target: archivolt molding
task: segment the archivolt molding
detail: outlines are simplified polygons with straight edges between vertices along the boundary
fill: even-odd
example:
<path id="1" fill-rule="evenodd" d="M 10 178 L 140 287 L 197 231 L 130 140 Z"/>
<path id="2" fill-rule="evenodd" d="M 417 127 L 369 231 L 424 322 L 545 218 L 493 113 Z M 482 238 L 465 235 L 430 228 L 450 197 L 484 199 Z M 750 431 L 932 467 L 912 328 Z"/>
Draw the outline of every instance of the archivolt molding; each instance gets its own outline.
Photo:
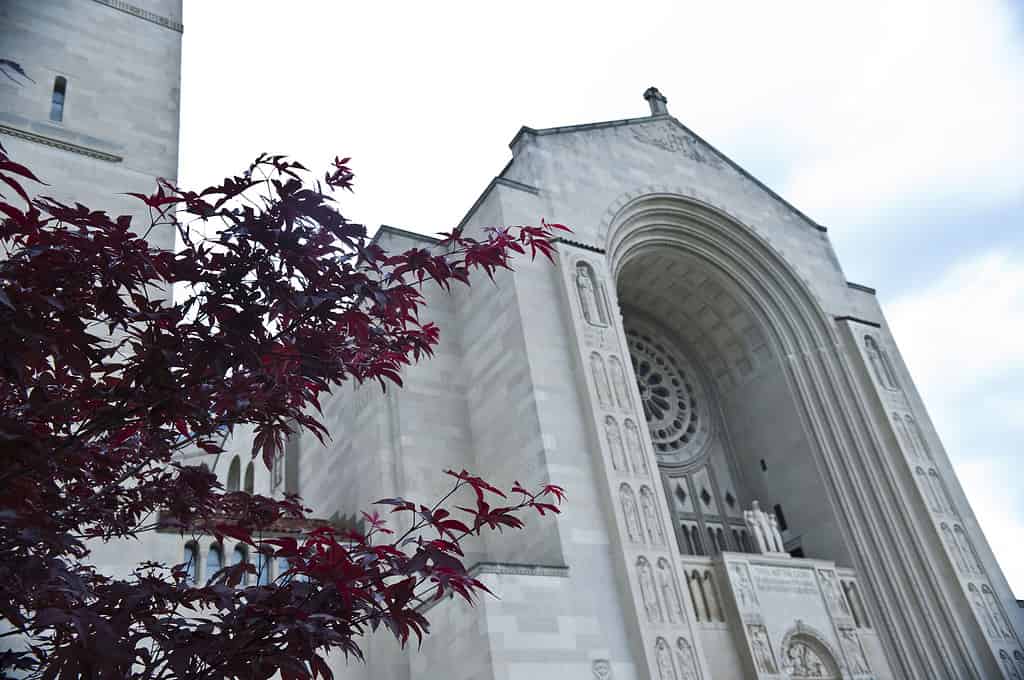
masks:
<path id="1" fill-rule="evenodd" d="M 841 349 L 838 330 L 808 286 L 770 243 L 707 198 L 654 186 L 643 189 L 644 196 L 624 195 L 610 210 L 601 232 L 610 270 L 617 278 L 631 259 L 654 249 L 676 249 L 699 258 L 739 290 L 780 357 L 827 493 L 842 511 L 837 517 L 877 616 L 887 623 L 878 631 L 898 674 L 907 678 L 982 677 L 973 655 L 953 616 L 951 604 L 925 549 L 925 537 L 904 492 L 903 473 L 885 450 L 881 430 L 868 407 L 848 357 Z"/>

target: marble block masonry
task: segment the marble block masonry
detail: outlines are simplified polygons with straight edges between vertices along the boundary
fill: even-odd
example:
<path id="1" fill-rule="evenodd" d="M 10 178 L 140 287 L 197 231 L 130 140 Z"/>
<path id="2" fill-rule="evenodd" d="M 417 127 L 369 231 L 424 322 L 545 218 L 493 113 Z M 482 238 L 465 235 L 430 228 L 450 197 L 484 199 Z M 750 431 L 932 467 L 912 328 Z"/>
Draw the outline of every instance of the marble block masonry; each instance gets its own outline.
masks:
<path id="1" fill-rule="evenodd" d="M 847 282 L 825 227 L 803 214 L 671 115 L 665 95 L 650 87 L 645 116 L 547 129 L 522 128 L 511 141 L 512 161 L 489 183 L 461 222 L 468 231 L 551 218 L 574 228 L 559 244 L 556 265 L 535 261 L 451 295 L 430 289 L 428 316 L 444 330 L 437 356 L 408 370 L 402 391 L 342 388 L 323 406 L 332 442 L 297 436 L 273 472 L 249 466 L 247 434 L 234 437 L 232 455 L 206 461 L 232 487 L 270 494 L 298 491 L 320 517 L 351 516 L 382 496 L 434 499 L 446 488 L 442 468 L 467 468 L 499 483 L 556 481 L 570 491 L 563 516 L 531 520 L 526 531 L 486 537 L 469 546 L 468 562 L 496 595 L 470 607 L 448 600 L 429 609 L 432 631 L 420 649 L 401 650 L 385 633 L 366 640 L 366 664 L 332 659 L 337 676 L 353 680 L 464 678 L 505 680 L 984 679 L 1024 680 L 1024 618 L 969 505 L 871 288 Z M 19 62 L 33 81 L 0 80 L 0 139 L 13 156 L 36 170 L 63 196 L 118 213 L 131 209 L 114 192 L 149 190 L 156 177 L 175 178 L 177 159 L 182 18 L 180 0 L 11 0 L 0 4 L 0 57 Z M 104 568 L 121 573 L 140 560 L 181 561 L 183 550 L 221 551 L 210 536 L 197 546 L 167 534 L 96 549 L 95 558 Z M 419 234 L 383 226 L 375 237 L 386 249 L 433 243 Z M 155 242 L 168 247 L 174 234 L 156 233 Z"/>

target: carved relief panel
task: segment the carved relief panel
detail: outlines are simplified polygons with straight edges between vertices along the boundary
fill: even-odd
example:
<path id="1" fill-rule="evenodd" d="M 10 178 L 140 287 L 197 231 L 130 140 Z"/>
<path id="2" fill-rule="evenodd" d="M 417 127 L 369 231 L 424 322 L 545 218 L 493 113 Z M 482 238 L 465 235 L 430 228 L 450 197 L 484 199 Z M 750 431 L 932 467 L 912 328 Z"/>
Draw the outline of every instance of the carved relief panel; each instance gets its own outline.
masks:
<path id="1" fill-rule="evenodd" d="M 614 501 L 615 520 L 626 567 L 633 574 L 629 582 L 636 608 L 635 612 L 647 650 L 646 664 L 651 675 L 678 680 L 694 680 L 701 678 L 703 660 L 699 648 L 692 647 L 692 621 L 686 613 L 676 559 L 668 537 L 672 535 L 664 495 L 660 485 L 642 401 L 638 397 L 637 379 L 628 352 L 627 341 L 615 302 L 614 287 L 607 275 L 606 266 L 599 257 L 582 254 L 569 246 L 561 250 L 563 281 L 573 315 L 572 321 L 593 415 L 594 430 L 600 446 L 601 468 Z M 679 429 L 678 435 L 694 436 L 681 421 L 677 427 L 672 417 L 666 425 Z M 683 400 L 684 409 L 694 405 Z"/>

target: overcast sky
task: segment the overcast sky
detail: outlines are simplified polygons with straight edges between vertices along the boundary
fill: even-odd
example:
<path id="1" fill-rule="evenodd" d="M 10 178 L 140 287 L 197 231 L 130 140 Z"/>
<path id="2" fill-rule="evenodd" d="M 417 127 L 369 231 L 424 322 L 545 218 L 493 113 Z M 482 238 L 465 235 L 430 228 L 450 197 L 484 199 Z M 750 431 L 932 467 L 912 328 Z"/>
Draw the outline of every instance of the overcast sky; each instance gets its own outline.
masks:
<path id="1" fill-rule="evenodd" d="M 820 223 L 827 225 L 849 280 L 876 287 L 892 328 L 978 517 L 1018 598 L 1024 596 L 1024 308 L 1024 8 L 997 0 L 862 0 L 858 2 L 530 2 L 242 2 L 185 0 L 180 181 L 194 187 L 235 172 L 260 151 L 285 152 L 318 169 L 336 154 L 353 156 L 358 192 L 342 206 L 350 218 L 433 233 L 453 227 L 510 156 L 507 144 L 521 125 L 544 127 L 647 115 L 643 89 L 655 84 L 668 96 L 670 112 Z"/>

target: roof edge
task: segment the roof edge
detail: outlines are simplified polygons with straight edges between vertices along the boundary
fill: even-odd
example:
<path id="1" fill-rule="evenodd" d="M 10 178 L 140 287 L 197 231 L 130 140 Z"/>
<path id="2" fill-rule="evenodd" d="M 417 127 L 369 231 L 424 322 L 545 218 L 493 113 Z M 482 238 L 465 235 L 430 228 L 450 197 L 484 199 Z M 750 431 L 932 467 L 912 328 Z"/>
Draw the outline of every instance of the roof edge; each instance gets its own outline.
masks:
<path id="1" fill-rule="evenodd" d="M 440 243 L 440 239 L 427 235 L 401 228 L 382 224 L 372 238 L 370 242 L 377 243 L 383 234 L 387 234 L 406 237 L 415 240 L 426 241 L 432 244 Z"/>

